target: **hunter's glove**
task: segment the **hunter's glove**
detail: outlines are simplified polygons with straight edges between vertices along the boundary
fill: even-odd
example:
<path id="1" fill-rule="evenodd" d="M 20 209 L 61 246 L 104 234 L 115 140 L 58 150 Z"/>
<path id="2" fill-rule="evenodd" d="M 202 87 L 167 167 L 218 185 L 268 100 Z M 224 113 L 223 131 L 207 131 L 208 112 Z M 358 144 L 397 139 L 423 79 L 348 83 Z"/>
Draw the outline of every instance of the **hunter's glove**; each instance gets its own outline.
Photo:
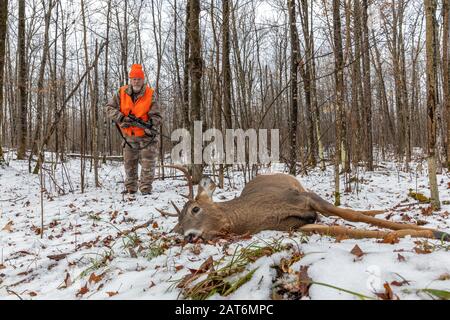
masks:
<path id="1" fill-rule="evenodd" d="M 120 127 L 123 128 L 127 128 L 131 127 L 132 120 L 128 117 L 127 116 L 123 116 L 122 120 L 121 118 Z"/>

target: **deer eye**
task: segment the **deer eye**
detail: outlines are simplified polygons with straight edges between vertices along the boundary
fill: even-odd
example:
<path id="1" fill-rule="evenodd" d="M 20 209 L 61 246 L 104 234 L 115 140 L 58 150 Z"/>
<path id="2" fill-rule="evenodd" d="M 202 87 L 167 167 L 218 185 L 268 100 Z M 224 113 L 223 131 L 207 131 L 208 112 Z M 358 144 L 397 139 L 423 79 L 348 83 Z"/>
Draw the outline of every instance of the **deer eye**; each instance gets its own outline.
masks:
<path id="1" fill-rule="evenodd" d="M 199 213 L 201 210 L 201 208 L 197 206 L 196 206 L 192 208 L 192 212 L 195 214 Z"/>

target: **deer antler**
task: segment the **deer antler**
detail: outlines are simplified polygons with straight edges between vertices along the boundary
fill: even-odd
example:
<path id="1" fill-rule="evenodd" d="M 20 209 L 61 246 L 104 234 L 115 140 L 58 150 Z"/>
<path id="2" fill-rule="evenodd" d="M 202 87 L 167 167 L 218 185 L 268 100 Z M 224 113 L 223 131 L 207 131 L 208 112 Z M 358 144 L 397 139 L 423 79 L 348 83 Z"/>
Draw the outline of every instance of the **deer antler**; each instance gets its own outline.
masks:
<path id="1" fill-rule="evenodd" d="M 188 168 L 183 167 L 179 165 L 163 165 L 163 167 L 172 168 L 179 170 L 183 172 L 187 180 L 189 189 L 189 195 L 186 197 L 190 200 L 193 200 L 194 198 L 193 185 L 192 178 L 189 173 L 187 169 Z"/>
<path id="2" fill-rule="evenodd" d="M 160 215 L 173 217 L 177 217 L 180 215 L 172 213 L 161 210 L 162 209 L 154 208 L 160 213 L 162 214 Z"/>
<path id="3" fill-rule="evenodd" d="M 181 210 L 177 207 L 173 201 L 170 201 L 172 205 L 175 209 L 179 217 L 180 215 L 181 217 Z"/>

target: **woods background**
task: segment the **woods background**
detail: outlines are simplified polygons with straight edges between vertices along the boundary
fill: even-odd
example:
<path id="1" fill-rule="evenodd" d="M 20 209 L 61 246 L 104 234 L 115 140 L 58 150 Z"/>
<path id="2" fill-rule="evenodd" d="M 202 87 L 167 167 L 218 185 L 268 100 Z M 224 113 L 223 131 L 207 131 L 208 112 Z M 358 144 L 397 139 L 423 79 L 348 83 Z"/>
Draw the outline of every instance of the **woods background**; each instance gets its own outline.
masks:
<path id="1" fill-rule="evenodd" d="M 420 164 L 428 160 L 432 201 L 439 208 L 435 172 L 450 166 L 450 150 L 449 21 L 449 0 L 417 0 L 373 1 L 329 0 L 208 1 L 188 0 L 124 0 L 116 1 L 0 0 L 0 162 L 7 162 L 1 149 L 16 151 L 17 159 L 28 159 L 30 171 L 37 173 L 42 166 L 44 151 L 54 151 L 53 163 L 63 163 L 69 154 L 79 154 L 82 167 L 81 191 L 84 191 L 83 170 L 96 170 L 108 156 L 121 155 L 121 138 L 103 112 L 105 103 L 128 79 L 129 66 L 134 63 L 143 63 L 150 85 L 156 88 L 166 118 L 160 132 L 169 135 L 175 128 L 192 128 L 193 121 L 202 119 L 205 128 L 280 129 L 281 159 L 293 174 L 304 173 L 314 166 L 335 163 L 335 203 L 339 205 L 339 193 L 352 187 L 350 181 L 359 170 L 373 170 L 382 159 L 396 160 L 408 171 L 413 160 Z M 162 138 L 161 155 L 170 153 L 172 143 Z M 201 166 L 192 169 L 197 178 L 203 170 Z M 344 175 L 345 186 L 341 187 L 339 178 Z M 220 168 L 222 180 L 224 167 Z"/>

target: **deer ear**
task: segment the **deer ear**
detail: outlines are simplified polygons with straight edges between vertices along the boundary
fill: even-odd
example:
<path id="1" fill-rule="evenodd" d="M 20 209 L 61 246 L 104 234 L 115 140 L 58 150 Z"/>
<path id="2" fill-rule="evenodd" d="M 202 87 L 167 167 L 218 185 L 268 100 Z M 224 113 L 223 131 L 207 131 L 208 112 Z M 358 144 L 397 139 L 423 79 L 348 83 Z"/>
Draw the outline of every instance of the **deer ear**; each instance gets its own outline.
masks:
<path id="1" fill-rule="evenodd" d="M 204 199 L 212 200 L 212 196 L 215 189 L 216 188 L 216 184 L 208 177 L 203 177 L 205 178 L 202 178 L 198 186 L 198 191 L 197 193 L 196 200 Z"/>

